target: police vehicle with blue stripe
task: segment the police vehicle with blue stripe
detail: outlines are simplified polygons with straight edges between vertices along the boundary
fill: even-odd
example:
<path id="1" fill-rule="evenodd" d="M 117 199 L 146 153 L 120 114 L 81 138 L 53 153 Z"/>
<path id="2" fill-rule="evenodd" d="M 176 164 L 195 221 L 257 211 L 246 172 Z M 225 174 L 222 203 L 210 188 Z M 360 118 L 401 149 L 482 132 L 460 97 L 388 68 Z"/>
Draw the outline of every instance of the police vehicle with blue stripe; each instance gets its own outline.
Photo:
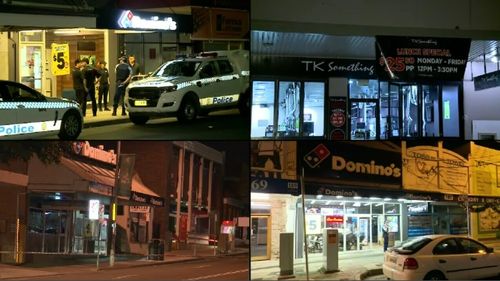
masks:
<path id="1" fill-rule="evenodd" d="M 59 138 L 69 140 L 76 139 L 79 135 L 82 129 L 83 119 L 78 103 L 70 100 L 46 97 L 37 91 L 22 84 L 16 82 L 0 80 L 0 139 L 22 138 L 27 139 L 54 134 L 58 134 Z"/>
<path id="2" fill-rule="evenodd" d="M 131 83 L 126 89 L 125 104 L 131 121 L 135 124 L 145 124 L 153 116 L 176 116 L 179 121 L 192 121 L 200 115 L 206 115 L 212 111 L 234 107 L 238 107 L 242 114 L 249 114 L 249 74 L 248 67 L 249 63 L 248 50 L 236 50 L 234 51 L 220 51 L 201 54 L 197 57 L 189 58 L 182 58 L 164 63 L 154 72 L 146 78 Z"/>

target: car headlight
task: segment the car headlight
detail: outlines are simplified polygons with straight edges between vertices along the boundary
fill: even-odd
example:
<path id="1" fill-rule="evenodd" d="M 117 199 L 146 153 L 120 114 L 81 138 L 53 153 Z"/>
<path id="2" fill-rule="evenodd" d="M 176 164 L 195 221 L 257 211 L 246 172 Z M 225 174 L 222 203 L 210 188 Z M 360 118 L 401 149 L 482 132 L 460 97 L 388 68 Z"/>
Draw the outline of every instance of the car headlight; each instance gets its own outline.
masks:
<path id="1" fill-rule="evenodd" d="M 175 91 L 177 90 L 177 85 L 173 85 L 171 86 L 163 87 L 162 90 L 161 94 L 162 92 L 162 94 Z"/>

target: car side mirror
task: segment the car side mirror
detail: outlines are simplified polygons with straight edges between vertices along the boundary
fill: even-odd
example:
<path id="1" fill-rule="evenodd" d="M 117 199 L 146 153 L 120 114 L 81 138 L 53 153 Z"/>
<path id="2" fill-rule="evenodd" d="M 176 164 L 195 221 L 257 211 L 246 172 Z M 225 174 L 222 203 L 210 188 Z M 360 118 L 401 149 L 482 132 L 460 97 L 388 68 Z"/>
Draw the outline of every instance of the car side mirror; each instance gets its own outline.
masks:
<path id="1" fill-rule="evenodd" d="M 494 252 L 494 248 L 489 247 L 487 248 L 486 249 L 486 253 L 493 253 Z"/>

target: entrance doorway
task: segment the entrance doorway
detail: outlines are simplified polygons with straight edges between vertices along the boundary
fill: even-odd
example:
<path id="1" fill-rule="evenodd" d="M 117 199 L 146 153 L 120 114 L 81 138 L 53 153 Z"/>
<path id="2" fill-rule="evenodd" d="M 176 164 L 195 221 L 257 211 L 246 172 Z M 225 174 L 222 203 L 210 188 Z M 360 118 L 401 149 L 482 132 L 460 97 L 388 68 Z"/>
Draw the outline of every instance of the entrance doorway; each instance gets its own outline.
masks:
<path id="1" fill-rule="evenodd" d="M 266 260 L 270 259 L 271 241 L 271 217 L 268 215 L 256 215 L 251 217 L 251 246 L 251 260 Z"/>
<path id="2" fill-rule="evenodd" d="M 368 215 L 348 215 L 345 220 L 346 224 L 345 227 L 346 231 L 344 235 L 345 246 L 347 251 L 358 250 L 362 250 L 371 244 L 371 234 L 370 227 L 371 229 L 370 216 Z"/>

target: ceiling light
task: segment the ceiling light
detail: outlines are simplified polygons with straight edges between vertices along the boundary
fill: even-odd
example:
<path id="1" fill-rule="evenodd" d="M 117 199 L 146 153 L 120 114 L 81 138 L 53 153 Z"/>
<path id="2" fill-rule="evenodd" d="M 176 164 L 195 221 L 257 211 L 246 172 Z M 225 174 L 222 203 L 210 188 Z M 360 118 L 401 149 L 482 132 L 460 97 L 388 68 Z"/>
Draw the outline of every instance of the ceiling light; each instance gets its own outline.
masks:
<path id="1" fill-rule="evenodd" d="M 269 199 L 269 194 L 267 193 L 258 193 L 252 192 L 251 195 L 251 199 L 254 200 L 254 199 L 259 200 L 259 199 L 261 200 L 265 200 Z"/>
<path id="2" fill-rule="evenodd" d="M 339 199 L 343 198 L 343 196 L 341 195 L 337 195 L 336 198 Z"/>
<path id="3" fill-rule="evenodd" d="M 380 198 L 376 197 L 371 197 L 368 199 L 373 200 L 380 200 Z"/>
<path id="4" fill-rule="evenodd" d="M 363 198 L 359 196 L 354 196 L 354 199 L 359 200 Z"/>

